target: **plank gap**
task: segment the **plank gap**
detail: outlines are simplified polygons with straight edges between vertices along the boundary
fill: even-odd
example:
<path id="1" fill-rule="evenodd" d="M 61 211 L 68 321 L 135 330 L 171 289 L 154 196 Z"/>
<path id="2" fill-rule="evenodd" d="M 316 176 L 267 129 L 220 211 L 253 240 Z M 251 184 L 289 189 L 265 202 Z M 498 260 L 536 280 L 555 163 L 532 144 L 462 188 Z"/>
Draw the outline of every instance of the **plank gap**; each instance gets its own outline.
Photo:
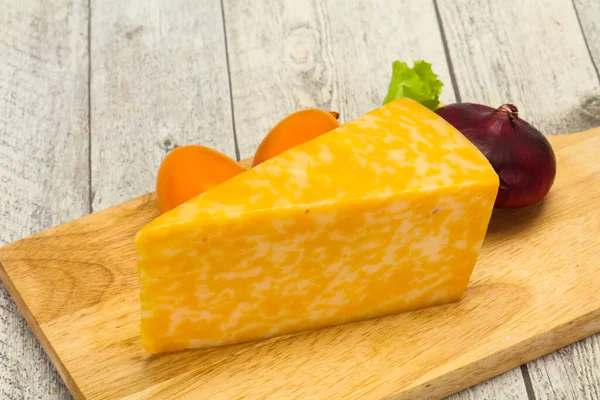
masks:
<path id="1" fill-rule="evenodd" d="M 454 71 L 452 60 L 450 54 L 446 36 L 445 31 L 443 25 L 443 21 L 438 7 L 437 0 L 433 0 L 434 8 L 442 42 L 450 76 L 452 85 L 454 91 L 456 102 L 459 103 L 461 102 L 461 97 Z"/>
<path id="2" fill-rule="evenodd" d="M 596 73 L 599 83 L 600 81 L 600 71 L 595 61 L 588 41 L 585 30 L 582 24 L 580 16 L 576 5 L 574 0 L 571 1 L 578 24 L 589 56 Z"/>
<path id="3" fill-rule="evenodd" d="M 88 110 L 87 120 L 88 128 L 88 155 L 87 153 L 88 163 L 88 212 L 93 213 L 93 201 L 92 178 L 92 106 L 92 93 L 91 95 L 92 87 L 92 66 L 91 43 L 91 27 L 92 9 L 91 0 L 87 0 L 87 31 L 88 35 L 87 39 L 88 55 L 88 75 L 87 79 L 88 91 L 88 104 L 87 102 Z"/>
<path id="4" fill-rule="evenodd" d="M 528 398 L 531 400 L 536 400 L 535 392 L 533 388 L 531 377 L 528 368 L 526 364 L 525 364 L 520 367 L 525 385 L 526 390 Z"/>
<path id="5" fill-rule="evenodd" d="M 234 147 L 235 151 L 236 161 L 240 161 L 241 159 L 239 146 L 238 142 L 236 126 L 235 121 L 235 117 L 233 99 L 230 64 L 226 24 L 225 15 L 225 10 L 223 0 L 220 0 L 222 22 L 223 30 L 225 57 L 227 69 L 227 73 L 229 89 L 230 110 L 231 112 L 232 127 L 234 142 Z"/>

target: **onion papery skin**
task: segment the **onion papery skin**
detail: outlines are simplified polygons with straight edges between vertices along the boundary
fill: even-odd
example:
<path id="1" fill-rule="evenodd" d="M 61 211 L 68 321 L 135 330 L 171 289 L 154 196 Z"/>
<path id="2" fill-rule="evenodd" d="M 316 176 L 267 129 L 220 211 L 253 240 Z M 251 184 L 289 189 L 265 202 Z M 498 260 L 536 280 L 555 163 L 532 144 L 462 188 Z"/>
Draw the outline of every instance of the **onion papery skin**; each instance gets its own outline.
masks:
<path id="1" fill-rule="evenodd" d="M 518 108 L 511 104 L 505 104 L 496 109 L 483 105 L 471 103 L 456 103 L 439 108 L 436 112 L 469 139 L 486 157 L 500 178 L 500 184 L 495 207 L 504 208 L 524 207 L 537 203 L 545 197 L 554 183 L 556 172 L 556 161 L 554 151 L 545 136 L 536 128 L 518 117 Z"/>

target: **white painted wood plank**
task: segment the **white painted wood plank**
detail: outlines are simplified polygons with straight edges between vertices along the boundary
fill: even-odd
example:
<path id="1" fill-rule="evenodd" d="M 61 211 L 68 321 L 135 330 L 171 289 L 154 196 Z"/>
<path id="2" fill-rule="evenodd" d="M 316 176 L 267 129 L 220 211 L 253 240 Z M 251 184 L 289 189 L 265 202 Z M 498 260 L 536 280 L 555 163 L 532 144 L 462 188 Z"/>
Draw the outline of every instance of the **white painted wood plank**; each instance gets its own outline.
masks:
<path id="1" fill-rule="evenodd" d="M 202 144 L 235 156 L 229 89 L 221 5 L 219 0 L 179 0 L 166 2 L 157 0 L 141 2 L 133 0 L 91 0 L 92 8 L 91 36 L 92 64 L 91 107 L 92 145 L 91 149 L 92 169 L 92 194 L 94 211 L 125 201 L 154 189 L 157 169 L 164 155 L 176 144 Z"/>
<path id="2" fill-rule="evenodd" d="M 343 0 L 321 1 L 308 0 L 294 1 L 263 0 L 248 2 L 224 0 L 236 129 L 242 158 L 251 156 L 264 136 L 273 125 L 288 114 L 301 108 L 314 107 L 339 111 L 343 121 L 351 120 L 380 105 L 387 91 L 393 61 L 397 59 L 409 61 L 422 58 L 433 63 L 434 69 L 447 84 L 444 89 L 443 102 L 455 101 L 434 8 L 432 2 L 418 2 L 409 0 L 395 1 L 348 2 Z"/>
<path id="3" fill-rule="evenodd" d="M 510 101 L 519 107 L 521 116 L 536 126 L 546 134 L 560 134 L 584 130 L 599 125 L 597 117 L 590 116 L 589 105 L 597 100 L 600 93 L 600 84 L 583 39 L 571 0 L 526 0 L 515 2 L 460 0 L 438 0 L 441 15 L 447 36 L 450 56 L 452 60 L 462 101 L 477 102 L 497 106 Z"/>
<path id="4" fill-rule="evenodd" d="M 574 0 L 574 4 L 590 55 L 594 63 L 597 75 L 600 80 L 600 1 L 596 0 Z M 600 93 L 587 101 L 585 105 L 585 110 L 589 113 L 589 118 L 596 120 L 596 126 L 600 126 Z"/>
<path id="5" fill-rule="evenodd" d="M 588 53 L 571 0 L 509 2 L 453 0 L 438 0 L 443 23 L 462 101 L 480 102 L 494 106 L 510 101 L 520 108 L 522 116 L 538 127 L 546 134 L 558 134 L 583 130 L 600 125 L 600 85 L 596 71 Z M 527 365 L 534 395 L 538 399 L 595 399 L 600 397 L 600 354 L 597 336 L 572 345 Z M 600 15 L 597 3 L 579 1 L 589 19 L 587 26 L 592 26 Z"/>
<path id="6" fill-rule="evenodd" d="M 583 399 L 595 400 L 600 398 L 600 334 L 576 343 L 528 364 L 529 371 L 535 395 L 537 400 L 570 399 L 576 400 Z"/>
<path id="7" fill-rule="evenodd" d="M 39 0 L 18 1 L 0 1 L 0 194 L 0 245 L 86 214 L 89 208 L 88 195 L 88 78 L 87 1 L 63 0 L 50 2 Z M 4 287 L 0 283 L 0 398 L 4 400 L 39 399 L 69 399 L 70 395 L 36 339 L 29 329 Z"/>
<path id="8" fill-rule="evenodd" d="M 461 392 L 448 397 L 447 400 L 477 400 L 486 399 L 490 400 L 494 399 L 503 400 L 527 400 L 529 399 L 523 378 L 520 368 L 516 368 L 512 370 Z"/>
<path id="9" fill-rule="evenodd" d="M 573 0 L 574 5 L 591 55 L 597 67 L 600 60 L 600 4 L 597 0 Z"/>

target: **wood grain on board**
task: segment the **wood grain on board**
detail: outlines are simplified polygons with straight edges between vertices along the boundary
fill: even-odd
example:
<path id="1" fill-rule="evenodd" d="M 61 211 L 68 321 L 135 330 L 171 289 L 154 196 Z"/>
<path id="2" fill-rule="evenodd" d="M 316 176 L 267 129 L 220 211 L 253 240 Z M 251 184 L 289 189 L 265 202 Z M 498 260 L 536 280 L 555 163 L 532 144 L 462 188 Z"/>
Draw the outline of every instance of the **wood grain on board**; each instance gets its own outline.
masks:
<path id="1" fill-rule="evenodd" d="M 82 216 L 88 212 L 88 102 L 87 2 L 66 0 L 49 2 L 37 0 L 0 1 L 0 245 Z M 43 398 L 66 399 L 71 397 L 4 287 L 0 283 L 0 398 L 4 400 Z"/>
<path id="2" fill-rule="evenodd" d="M 94 211 L 128 200 L 153 190 L 156 171 L 164 155 L 176 145 L 198 143 L 224 152 L 235 158 L 235 151 L 223 25 L 220 0 L 206 0 L 199 3 L 194 0 L 180 0 L 173 2 L 154 0 L 142 2 L 131 0 L 90 0 L 92 12 L 91 27 L 92 78 L 91 83 L 91 128 L 92 194 Z"/>
<path id="3" fill-rule="evenodd" d="M 258 398 L 323 395 L 333 398 L 345 397 L 378 398 L 396 395 L 400 398 L 437 398 L 453 393 L 573 342 L 600 331 L 600 275 L 596 274 L 600 264 L 600 169 L 600 129 L 575 135 L 550 138 L 557 153 L 558 175 L 552 191 L 543 202 L 530 208 L 495 211 L 480 257 L 467 292 L 461 302 L 414 312 L 248 344 L 151 356 L 143 351 L 139 335 L 139 293 L 132 239 L 140 227 L 158 214 L 152 195 L 145 196 L 8 245 L 0 250 L 0 275 L 77 398 L 167 399 L 187 395 L 193 398 L 238 398 L 245 395 Z"/>
<path id="4" fill-rule="evenodd" d="M 520 107 L 521 117 L 532 123 L 545 133 L 550 134 L 580 130 L 600 125 L 600 83 L 596 68 L 586 46 L 591 46 L 592 54 L 600 49 L 593 39 L 600 37 L 597 21 L 600 10 L 596 1 L 576 0 L 578 14 L 571 0 L 555 0 L 511 2 L 438 0 L 461 100 L 496 105 L 509 101 Z M 572 399 L 600 397 L 600 360 L 598 348 L 599 337 L 595 336 L 527 365 L 533 392 L 537 399 L 550 399 L 559 398 Z M 581 35 L 581 27 L 588 38 Z"/>

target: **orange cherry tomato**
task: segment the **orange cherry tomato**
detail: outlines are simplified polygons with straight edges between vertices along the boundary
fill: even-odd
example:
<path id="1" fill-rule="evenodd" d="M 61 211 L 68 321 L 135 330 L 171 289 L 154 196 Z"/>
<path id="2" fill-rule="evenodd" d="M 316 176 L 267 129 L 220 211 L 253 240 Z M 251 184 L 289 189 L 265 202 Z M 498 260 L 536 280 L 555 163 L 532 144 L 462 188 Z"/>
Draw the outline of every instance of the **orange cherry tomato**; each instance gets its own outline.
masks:
<path id="1" fill-rule="evenodd" d="M 200 145 L 188 145 L 177 147 L 166 155 L 159 168 L 156 184 L 158 208 L 161 214 L 170 210 L 215 186 L 245 171 L 236 161 L 222 153 Z"/>
<path id="2" fill-rule="evenodd" d="M 335 112 L 328 112 L 323 110 L 311 108 L 298 111 L 287 116 L 271 129 L 259 146 L 254 156 L 252 166 L 255 166 L 279 154 L 284 151 L 315 138 L 340 126 L 337 118 L 339 114 Z"/>

